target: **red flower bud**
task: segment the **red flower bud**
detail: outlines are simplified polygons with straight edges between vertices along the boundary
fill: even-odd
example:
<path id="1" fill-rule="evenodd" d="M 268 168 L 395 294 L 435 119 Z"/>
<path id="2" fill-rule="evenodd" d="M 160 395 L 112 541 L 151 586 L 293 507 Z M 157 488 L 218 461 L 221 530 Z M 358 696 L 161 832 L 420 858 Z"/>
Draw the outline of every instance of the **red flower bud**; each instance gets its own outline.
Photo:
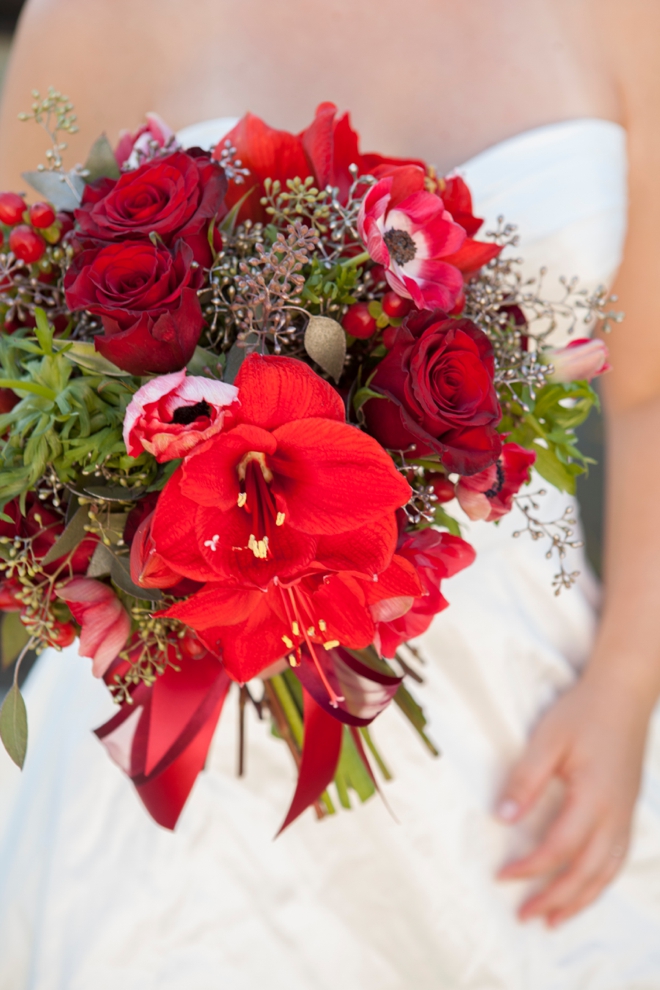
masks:
<path id="1" fill-rule="evenodd" d="M 376 320 L 369 312 L 369 307 L 367 302 L 359 302 L 349 307 L 342 321 L 342 325 L 345 331 L 352 336 L 359 339 L 366 339 L 372 336 L 377 330 L 377 324 Z"/>
<path id="2" fill-rule="evenodd" d="M 34 263 L 40 260 L 44 253 L 46 248 L 45 242 L 43 238 L 36 230 L 25 224 L 21 224 L 12 230 L 9 237 L 9 246 L 11 251 L 21 260 L 28 264 Z"/>
<path id="3" fill-rule="evenodd" d="M 12 192 L 4 192 L 0 194 L 0 221 L 5 224 L 12 226 L 21 222 L 26 205 L 22 197 Z"/>
<path id="4" fill-rule="evenodd" d="M 64 648 L 70 645 L 74 642 L 76 636 L 76 632 L 75 628 L 71 622 L 61 622 L 55 619 L 53 632 L 49 638 L 50 645 L 55 647 Z"/>
<path id="5" fill-rule="evenodd" d="M 433 491 L 437 498 L 439 503 L 445 503 L 451 501 L 456 497 L 455 486 L 446 475 L 442 474 L 428 476 L 428 482 L 432 485 Z"/>
<path id="6" fill-rule="evenodd" d="M 46 228 L 51 226 L 55 221 L 56 216 L 54 210 L 50 204 L 45 202 L 39 202 L 30 207 L 29 212 L 30 223 L 37 228 Z"/>

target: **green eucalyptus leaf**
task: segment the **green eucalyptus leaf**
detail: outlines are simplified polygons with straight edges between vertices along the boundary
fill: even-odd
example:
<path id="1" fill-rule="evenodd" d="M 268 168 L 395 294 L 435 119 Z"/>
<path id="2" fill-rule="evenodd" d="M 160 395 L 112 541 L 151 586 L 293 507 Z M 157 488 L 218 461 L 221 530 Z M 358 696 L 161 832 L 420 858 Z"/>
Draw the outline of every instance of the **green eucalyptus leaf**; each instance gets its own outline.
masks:
<path id="1" fill-rule="evenodd" d="M 2 626 L 0 631 L 1 653 L 1 665 L 3 669 L 8 668 L 17 658 L 28 642 L 30 637 L 28 632 L 21 620 L 20 612 L 9 612 L 2 615 Z"/>
<path id="2" fill-rule="evenodd" d="M 228 353 L 223 380 L 229 384 L 233 384 L 236 376 L 247 354 L 252 353 L 257 350 L 259 343 L 258 335 L 250 333 L 240 347 L 238 343 L 234 343 Z"/>
<path id="3" fill-rule="evenodd" d="M 94 143 L 91 148 L 84 167 L 89 173 L 85 178 L 86 183 L 90 183 L 100 178 L 118 179 L 121 175 L 111 144 L 104 132 Z"/>
<path id="4" fill-rule="evenodd" d="M 339 381 L 343 370 L 346 353 L 346 333 L 337 321 L 328 317 L 320 316 L 311 316 L 307 325 L 304 337 L 304 344 L 306 352 L 320 367 L 334 378 L 335 382 Z"/>
<path id="5" fill-rule="evenodd" d="M 80 207 L 85 186 L 85 181 L 81 176 L 74 172 L 38 171 L 22 172 L 22 177 L 38 192 L 58 210 L 71 212 Z"/>
<path id="6" fill-rule="evenodd" d="M 84 529 L 89 520 L 89 506 L 80 506 L 58 539 L 43 559 L 42 564 L 47 565 L 69 553 L 75 549 L 89 533 Z"/>
<path id="7" fill-rule="evenodd" d="M 26 757 L 28 733 L 26 707 L 18 687 L 15 683 L 5 697 L 0 713 L 0 737 L 11 759 L 22 769 Z"/>
<path id="8" fill-rule="evenodd" d="M 188 362 L 187 371 L 190 375 L 207 377 L 222 380 L 225 363 L 226 359 L 224 354 L 219 356 L 210 351 L 199 346 L 197 346 L 190 361 Z"/>

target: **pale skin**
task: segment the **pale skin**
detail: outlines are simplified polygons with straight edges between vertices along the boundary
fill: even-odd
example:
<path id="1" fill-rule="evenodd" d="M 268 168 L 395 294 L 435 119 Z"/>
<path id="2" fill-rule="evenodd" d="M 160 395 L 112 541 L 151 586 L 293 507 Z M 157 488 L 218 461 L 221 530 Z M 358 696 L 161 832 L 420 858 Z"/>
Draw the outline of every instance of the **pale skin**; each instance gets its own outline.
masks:
<path id="1" fill-rule="evenodd" d="M 329 99 L 351 110 L 366 149 L 428 159 L 445 171 L 500 140 L 542 124 L 588 116 L 618 121 L 628 129 L 630 161 L 630 215 L 625 257 L 616 288 L 626 321 L 608 340 L 614 369 L 605 380 L 609 472 L 604 607 L 594 649 L 583 676 L 539 720 L 499 799 L 500 818 L 516 822 L 532 808 L 554 776 L 566 784 L 564 801 L 534 852 L 502 869 L 500 878 L 540 878 L 541 890 L 521 907 L 521 918 L 541 917 L 552 926 L 562 922 L 592 902 L 620 870 L 628 847 L 650 716 L 660 691 L 660 528 L 657 524 L 657 494 L 660 490 L 660 299 L 656 290 L 660 282 L 660 6 L 653 0 L 470 0 L 469 4 L 453 0 L 286 0 L 188 0 L 28 0 L 6 82 L 0 122 L 0 189 L 24 189 L 20 174 L 43 158 L 44 143 L 36 128 L 17 123 L 18 112 L 29 107 L 31 90 L 55 85 L 75 102 L 82 131 L 70 140 L 69 162 L 82 161 L 92 139 L 104 129 L 114 141 L 120 128 L 136 127 L 147 110 L 157 110 L 175 129 L 198 120 L 252 110 L 274 125 L 297 131 L 308 123 L 318 102 Z"/>

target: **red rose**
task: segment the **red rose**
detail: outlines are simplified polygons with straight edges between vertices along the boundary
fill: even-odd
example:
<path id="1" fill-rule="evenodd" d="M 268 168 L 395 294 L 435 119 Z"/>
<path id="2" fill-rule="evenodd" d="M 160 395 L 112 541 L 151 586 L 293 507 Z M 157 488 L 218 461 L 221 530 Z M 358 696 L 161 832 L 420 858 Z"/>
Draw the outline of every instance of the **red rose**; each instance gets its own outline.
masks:
<path id="1" fill-rule="evenodd" d="M 501 454 L 496 463 L 484 470 L 468 478 L 460 478 L 456 488 L 456 493 L 459 503 L 470 519 L 477 520 L 494 521 L 511 511 L 514 497 L 518 492 L 522 485 L 529 482 L 530 470 L 536 459 L 536 452 L 525 449 L 514 443 L 506 443 L 502 448 Z"/>
<path id="2" fill-rule="evenodd" d="M 183 242 L 178 243 L 173 252 L 162 246 L 155 246 L 148 240 L 119 243 L 84 251 L 76 257 L 65 275 L 64 283 L 67 304 L 71 310 L 84 309 L 100 316 L 107 336 L 95 337 L 96 348 L 107 358 L 131 374 L 164 373 L 181 369 L 192 356 L 203 326 L 203 317 L 196 290 L 200 281 L 200 270 L 192 268 L 193 256 L 191 248 Z"/>
<path id="3" fill-rule="evenodd" d="M 81 208 L 75 211 L 81 236 L 106 241 L 124 241 L 128 238 L 146 238 L 153 232 L 168 246 L 178 238 L 189 239 L 196 244 L 210 219 L 218 215 L 223 205 L 227 182 L 223 169 L 206 155 L 177 152 L 170 155 L 150 161 L 133 171 L 126 172 L 116 181 L 104 178 L 86 188 Z"/>
<path id="4" fill-rule="evenodd" d="M 473 474 L 493 464 L 500 453 L 501 442 L 495 428 L 501 416 L 493 380 L 494 366 L 492 347 L 486 335 L 471 320 L 446 318 L 444 314 L 437 312 L 433 314 L 415 313 L 408 317 L 394 335 L 392 349 L 378 366 L 369 386 L 386 398 L 369 400 L 364 407 L 368 430 L 387 449 L 402 450 L 414 449 L 416 457 L 437 453 L 447 469 L 463 474 Z"/>
<path id="5" fill-rule="evenodd" d="M 376 623 L 381 654 L 391 659 L 402 644 L 426 631 L 435 615 L 446 608 L 449 604 L 440 591 L 441 582 L 473 563 L 476 555 L 474 549 L 464 540 L 448 533 L 428 529 L 411 533 L 404 533 L 399 540 L 396 553 L 412 564 L 421 580 L 424 590 L 424 595 L 411 599 L 401 597 L 387 599 L 371 605 L 372 615 Z"/>

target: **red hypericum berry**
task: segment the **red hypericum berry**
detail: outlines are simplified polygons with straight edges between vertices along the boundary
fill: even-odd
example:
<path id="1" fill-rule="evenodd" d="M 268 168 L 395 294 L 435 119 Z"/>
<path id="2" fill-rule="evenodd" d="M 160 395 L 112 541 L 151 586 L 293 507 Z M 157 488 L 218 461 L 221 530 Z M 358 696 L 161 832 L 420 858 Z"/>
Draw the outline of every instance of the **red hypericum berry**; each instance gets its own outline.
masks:
<path id="1" fill-rule="evenodd" d="M 38 232 L 28 225 L 22 224 L 13 229 L 10 234 L 9 241 L 10 250 L 21 260 L 29 264 L 39 261 L 46 249 L 46 245 L 44 239 Z"/>
<path id="2" fill-rule="evenodd" d="M 439 503 L 445 503 L 455 499 L 455 485 L 444 475 L 431 475 L 426 477 L 433 488 L 433 491 L 437 498 Z"/>
<path id="3" fill-rule="evenodd" d="M 0 221 L 5 224 L 12 226 L 21 222 L 26 205 L 22 197 L 13 192 L 4 192 L 0 194 Z"/>
<path id="4" fill-rule="evenodd" d="M 56 214 L 56 220 L 60 227 L 61 233 L 61 238 L 74 229 L 74 219 L 72 214 L 61 211 Z"/>
<path id="5" fill-rule="evenodd" d="M 54 620 L 53 630 L 49 638 L 50 645 L 57 647 L 64 648 L 72 644 L 76 637 L 76 630 L 72 623 L 68 622 L 62 622 Z"/>
<path id="6" fill-rule="evenodd" d="M 365 339 L 370 337 L 376 332 L 377 326 L 376 320 L 369 312 L 369 305 L 365 302 L 358 302 L 349 307 L 342 321 L 342 325 L 345 331 L 352 336 L 359 339 Z"/>
<path id="7" fill-rule="evenodd" d="M 179 646 L 182 654 L 185 658 L 193 660 L 201 658 L 208 650 L 193 632 L 187 632 L 179 641 Z"/>
<path id="8" fill-rule="evenodd" d="M 405 317 L 413 306 L 412 300 L 401 297 L 395 291 L 390 291 L 383 297 L 381 301 L 383 312 L 389 317 L 393 319 L 399 319 Z"/>
<path id="9" fill-rule="evenodd" d="M 370 281 L 374 286 L 386 281 L 385 274 L 385 268 L 381 265 L 374 265 L 369 271 L 368 276 Z"/>
<path id="10" fill-rule="evenodd" d="M 54 209 L 49 203 L 43 202 L 39 202 L 30 207 L 29 212 L 29 219 L 31 224 L 37 228 L 45 228 L 49 227 L 55 222 L 56 216 Z"/>
<path id="11" fill-rule="evenodd" d="M 19 397 L 12 389 L 3 387 L 0 390 L 0 415 L 10 411 L 21 401 Z"/>

